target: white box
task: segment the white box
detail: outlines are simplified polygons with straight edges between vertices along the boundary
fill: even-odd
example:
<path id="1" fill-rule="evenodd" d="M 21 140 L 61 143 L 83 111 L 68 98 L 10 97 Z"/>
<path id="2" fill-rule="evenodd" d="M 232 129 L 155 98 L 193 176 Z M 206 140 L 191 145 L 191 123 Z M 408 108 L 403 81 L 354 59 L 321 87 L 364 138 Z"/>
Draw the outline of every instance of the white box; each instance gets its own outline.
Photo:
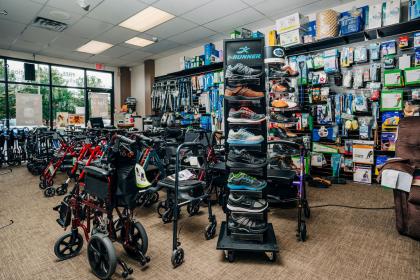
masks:
<path id="1" fill-rule="evenodd" d="M 354 140 L 353 143 L 353 163 L 370 164 L 374 165 L 374 142 L 372 141 Z"/>
<path id="2" fill-rule="evenodd" d="M 400 0 L 389 0 L 384 4 L 386 5 L 385 9 L 384 18 L 384 26 L 400 23 L 401 12 L 400 9 L 401 9 L 401 5 Z"/>
<path id="3" fill-rule="evenodd" d="M 295 45 L 304 43 L 303 42 L 303 38 L 304 30 L 299 28 L 294 30 L 293 30 L 283 33 L 280 34 L 280 46 L 285 47 Z"/>
<path id="4" fill-rule="evenodd" d="M 368 15 L 369 13 L 368 25 L 368 29 L 372 29 L 381 27 L 382 25 L 382 4 L 384 3 L 378 3 L 380 4 L 375 4 L 369 5 L 369 10 Z"/>
<path id="5" fill-rule="evenodd" d="M 371 184 L 372 180 L 372 171 L 370 166 L 355 165 L 354 167 L 353 180 L 353 181 L 366 184 Z"/>
<path id="6" fill-rule="evenodd" d="M 295 13 L 290 15 L 276 20 L 276 26 L 277 32 L 281 34 L 282 33 L 297 29 L 301 27 L 306 23 L 308 22 L 308 18 L 298 13 Z"/>

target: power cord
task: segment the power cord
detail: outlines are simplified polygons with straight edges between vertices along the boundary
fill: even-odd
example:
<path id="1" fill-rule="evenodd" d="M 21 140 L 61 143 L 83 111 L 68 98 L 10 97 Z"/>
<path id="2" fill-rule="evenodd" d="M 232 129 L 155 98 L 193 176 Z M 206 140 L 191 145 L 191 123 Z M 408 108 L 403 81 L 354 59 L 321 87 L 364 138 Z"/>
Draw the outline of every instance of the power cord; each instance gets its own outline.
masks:
<path id="1" fill-rule="evenodd" d="M 347 205 L 331 204 L 325 204 L 323 205 L 318 205 L 310 206 L 310 208 L 315 208 L 332 207 L 338 207 L 354 209 L 367 210 L 388 210 L 395 209 L 395 207 L 394 206 L 388 207 L 360 207 Z"/>
<path id="2" fill-rule="evenodd" d="M 10 220 L 9 224 L 6 224 L 0 227 L 0 230 L 5 228 L 13 224 L 15 222 L 12 220 Z"/>

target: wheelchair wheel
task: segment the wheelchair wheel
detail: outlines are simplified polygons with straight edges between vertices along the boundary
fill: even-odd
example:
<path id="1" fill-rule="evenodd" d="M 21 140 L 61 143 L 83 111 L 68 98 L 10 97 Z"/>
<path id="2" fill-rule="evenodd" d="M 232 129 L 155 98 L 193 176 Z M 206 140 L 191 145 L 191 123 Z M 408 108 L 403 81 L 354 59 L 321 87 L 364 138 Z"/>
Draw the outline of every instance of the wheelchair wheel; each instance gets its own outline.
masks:
<path id="1" fill-rule="evenodd" d="M 205 238 L 206 240 L 210 240 L 210 239 L 214 238 L 216 231 L 216 226 L 217 226 L 215 222 L 214 223 L 210 223 L 206 228 L 205 233 L 204 231 Z"/>
<path id="2" fill-rule="evenodd" d="M 52 187 L 47 187 L 44 191 L 44 196 L 47 197 L 53 197 L 55 194 L 55 189 Z"/>
<path id="3" fill-rule="evenodd" d="M 87 251 L 89 263 L 91 267 L 93 273 L 100 279 L 109 279 L 114 273 L 116 268 L 117 262 L 117 258 L 115 250 L 111 240 L 103 234 L 99 233 L 94 235 L 93 235 L 89 241 Z"/>
<path id="4" fill-rule="evenodd" d="M 143 206 L 143 203 L 144 205 L 146 199 L 145 198 L 145 194 L 143 193 L 141 193 L 137 195 L 136 202 L 137 206 L 139 207 Z"/>
<path id="5" fill-rule="evenodd" d="M 304 215 L 306 218 L 310 218 L 310 214 L 311 214 L 309 205 L 306 199 L 305 201 L 304 199 L 303 204 Z"/>
<path id="6" fill-rule="evenodd" d="M 179 266 L 183 263 L 184 259 L 184 250 L 182 248 L 178 248 L 172 252 L 171 262 L 174 268 L 178 267 Z"/>
<path id="7" fill-rule="evenodd" d="M 307 237 L 306 223 L 303 221 L 302 221 L 300 226 L 299 233 L 299 241 L 303 241 L 302 242 L 306 241 Z"/>
<path id="8" fill-rule="evenodd" d="M 164 214 L 167 210 L 168 208 L 166 204 L 166 201 L 163 201 L 159 202 L 159 203 L 157 207 L 157 211 L 160 218 L 162 218 Z"/>
<path id="9" fill-rule="evenodd" d="M 64 183 L 62 185 L 56 188 L 56 194 L 59 195 L 63 195 L 67 193 L 68 184 Z"/>
<path id="10" fill-rule="evenodd" d="M 57 257 L 61 260 L 64 260 L 69 259 L 79 254 L 83 246 L 83 238 L 81 234 L 77 232 L 74 237 L 72 233 L 67 233 L 61 237 L 57 240 L 54 246 L 54 252 Z"/>
<path id="11" fill-rule="evenodd" d="M 173 212 L 172 208 L 167 209 L 165 212 L 164 212 L 162 216 L 162 220 L 165 224 L 171 222 L 173 218 Z"/>
<path id="12" fill-rule="evenodd" d="M 145 207 L 149 207 L 155 203 L 159 200 L 159 193 L 155 192 L 154 192 L 149 195 L 148 195 L 147 199 L 144 204 Z"/>
<path id="13" fill-rule="evenodd" d="M 128 255 L 132 258 L 136 260 L 141 260 L 143 256 L 145 256 L 148 249 L 148 237 L 146 231 L 142 225 L 142 224 L 138 222 L 131 223 L 128 241 L 127 243 L 122 240 L 124 249 Z M 121 229 L 121 237 L 124 238 L 126 230 L 123 226 Z"/>

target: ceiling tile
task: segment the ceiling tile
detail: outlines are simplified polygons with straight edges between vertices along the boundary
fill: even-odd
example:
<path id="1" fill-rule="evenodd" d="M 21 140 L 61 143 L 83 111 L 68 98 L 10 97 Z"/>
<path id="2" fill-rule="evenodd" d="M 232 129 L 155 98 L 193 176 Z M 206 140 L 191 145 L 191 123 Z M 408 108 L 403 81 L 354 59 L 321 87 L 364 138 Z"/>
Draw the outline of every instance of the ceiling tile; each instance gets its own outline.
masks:
<path id="1" fill-rule="evenodd" d="M 159 0 L 137 0 L 135 1 L 143 2 L 150 5 L 151 4 L 152 4 L 158 1 Z"/>
<path id="2" fill-rule="evenodd" d="M 10 49 L 17 51 L 21 51 L 31 53 L 37 53 L 43 48 L 43 44 L 39 43 L 31 42 L 20 39 L 17 39 L 10 47 Z"/>
<path id="3" fill-rule="evenodd" d="M 252 22 L 263 19 L 264 17 L 262 14 L 251 8 L 246 9 L 242 10 L 220 19 L 218 19 L 204 25 L 206 27 L 213 30 L 220 32 L 232 31 L 239 26 Z"/>
<path id="4" fill-rule="evenodd" d="M 162 40 L 158 42 L 142 48 L 143 51 L 153 53 L 158 53 L 171 49 L 178 47 L 180 44 L 178 43 L 166 40 Z"/>
<path id="5" fill-rule="evenodd" d="M 102 2 L 104 0 L 89 0 L 88 3 L 90 3 L 90 7 L 89 11 L 85 11 L 82 7 L 80 7 L 77 0 L 49 0 L 47 4 L 49 6 L 61 9 L 65 11 L 81 14 L 83 15 L 88 13 L 90 11 L 94 10 L 96 6 Z"/>
<path id="6" fill-rule="evenodd" d="M 62 34 L 63 33 L 43 29 L 35 27 L 30 26 L 22 33 L 21 38 L 27 41 L 34 42 L 38 42 L 43 45 L 46 45 L 54 39 Z"/>
<path id="7" fill-rule="evenodd" d="M 36 15 L 42 8 L 42 4 L 31 2 L 24 0 L 12 0 L 8 1 L 1 1 L 1 9 L 7 10 L 8 14 L 5 18 L 6 19 L 17 22 L 25 24 L 31 23 L 34 19 Z"/>
<path id="8" fill-rule="evenodd" d="M 89 39 L 67 34 L 62 34 L 48 45 L 54 48 L 59 48 L 65 50 L 72 50 L 72 51 L 85 44 L 89 41 Z"/>
<path id="9" fill-rule="evenodd" d="M 103 63 L 105 64 L 110 62 L 111 60 L 112 62 L 112 58 L 108 56 L 100 54 L 96 54 L 98 55 L 94 55 L 89 58 L 88 61 L 94 63 Z"/>
<path id="10" fill-rule="evenodd" d="M 118 44 L 123 42 L 134 37 L 139 33 L 122 27 L 116 26 L 112 28 L 96 37 L 95 38 L 96 40 L 105 42 L 113 44 Z"/>
<path id="11" fill-rule="evenodd" d="M 211 1 L 212 0 L 192 0 L 194 1 L 188 0 L 161 0 L 153 4 L 154 7 L 161 9 L 167 12 L 178 16 L 192 10 L 205 4 Z"/>
<path id="12" fill-rule="evenodd" d="M 204 24 L 227 15 L 243 9 L 249 6 L 239 0 L 228 0 L 230 1 L 222 0 L 215 0 L 210 2 L 183 15 L 182 17 L 192 21 L 199 24 Z"/>
<path id="13" fill-rule="evenodd" d="M 20 35 L 24 30 L 26 26 L 23 24 L 13 22 L 6 20 L 4 20 L 0 19 L 0 31 L 1 37 L 0 41 L 2 41 L 6 38 L 12 38 L 14 39 Z"/>
<path id="14" fill-rule="evenodd" d="M 140 51 L 135 51 L 131 53 L 123 56 L 119 58 L 123 60 L 136 62 L 141 60 L 146 57 L 153 55 L 154 54 L 146 52 Z"/>
<path id="15" fill-rule="evenodd" d="M 67 11 L 57 8 L 53 7 L 45 6 L 40 12 L 38 15 L 39 16 L 57 21 L 65 23 L 69 25 L 71 25 L 77 22 L 82 16 L 80 13 L 76 13 Z M 63 16 L 55 14 L 54 12 L 59 12 L 63 13 L 64 12 Z M 65 17 L 66 15 L 67 13 L 67 17 Z"/>
<path id="16" fill-rule="evenodd" d="M 240 0 L 243 2 L 251 6 L 253 6 L 257 4 L 266 1 L 264 0 Z"/>
<path id="17" fill-rule="evenodd" d="M 239 27 L 244 28 L 246 28 L 252 31 L 255 31 L 259 29 L 260 28 L 272 26 L 274 27 L 275 23 L 275 21 L 268 19 L 263 19 L 250 23 Z"/>
<path id="18" fill-rule="evenodd" d="M 71 34 L 86 38 L 93 38 L 97 36 L 111 28 L 112 26 L 111 24 L 92 19 L 85 17 L 79 21 L 75 24 L 66 30 L 65 33 Z"/>
<path id="19" fill-rule="evenodd" d="M 115 46 L 101 53 L 101 55 L 105 55 L 110 57 L 113 58 L 118 58 L 122 56 L 126 55 L 134 51 L 132 48 L 128 48 L 120 46 Z"/>
<path id="20" fill-rule="evenodd" d="M 303 0 L 285 1 L 271 0 L 267 0 L 255 5 L 254 4 L 254 8 L 259 11 L 266 15 L 271 17 L 272 16 L 276 19 L 288 14 L 290 14 L 290 10 L 313 2 L 319 2 L 315 0 Z"/>
<path id="21" fill-rule="evenodd" d="M 103 21 L 111 23 L 116 25 L 122 22 L 133 15 L 146 8 L 148 5 L 139 1 L 127 0 L 106 0 L 97 7 L 89 13 L 88 17 L 94 18 Z"/>
<path id="22" fill-rule="evenodd" d="M 147 31 L 146 33 L 164 39 L 191 29 L 195 27 L 198 27 L 198 25 L 182 18 L 177 17 L 175 18 L 170 20 L 162 24 Z"/>
<path id="23" fill-rule="evenodd" d="M 201 26 L 182 33 L 181 34 L 170 37 L 169 40 L 182 44 L 187 44 L 204 38 L 215 34 L 217 33 L 213 31 L 204 27 L 201 27 Z"/>

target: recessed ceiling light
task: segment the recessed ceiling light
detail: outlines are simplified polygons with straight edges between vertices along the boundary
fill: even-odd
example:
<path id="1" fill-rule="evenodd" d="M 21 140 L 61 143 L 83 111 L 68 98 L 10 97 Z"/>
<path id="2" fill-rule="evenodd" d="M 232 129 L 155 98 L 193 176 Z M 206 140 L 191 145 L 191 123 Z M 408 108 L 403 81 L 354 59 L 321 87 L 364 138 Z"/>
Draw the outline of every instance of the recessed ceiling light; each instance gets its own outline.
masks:
<path id="1" fill-rule="evenodd" d="M 138 37 L 135 37 L 126 41 L 125 42 L 125 43 L 138 46 L 140 47 L 144 47 L 154 43 L 154 41 L 153 41 Z"/>
<path id="2" fill-rule="evenodd" d="M 58 20 L 68 20 L 72 17 L 69 14 L 63 11 L 55 10 L 53 10 L 49 12 L 49 15 L 55 19 Z"/>
<path id="3" fill-rule="evenodd" d="M 136 31 L 143 32 L 165 22 L 175 17 L 175 16 L 171 14 L 151 6 L 150 6 L 124 21 L 119 24 L 119 26 L 134 30 Z"/>
<path id="4" fill-rule="evenodd" d="M 97 54 L 102 52 L 112 47 L 113 45 L 108 43 L 92 40 L 78 48 L 77 51 L 87 53 L 93 54 Z"/>

